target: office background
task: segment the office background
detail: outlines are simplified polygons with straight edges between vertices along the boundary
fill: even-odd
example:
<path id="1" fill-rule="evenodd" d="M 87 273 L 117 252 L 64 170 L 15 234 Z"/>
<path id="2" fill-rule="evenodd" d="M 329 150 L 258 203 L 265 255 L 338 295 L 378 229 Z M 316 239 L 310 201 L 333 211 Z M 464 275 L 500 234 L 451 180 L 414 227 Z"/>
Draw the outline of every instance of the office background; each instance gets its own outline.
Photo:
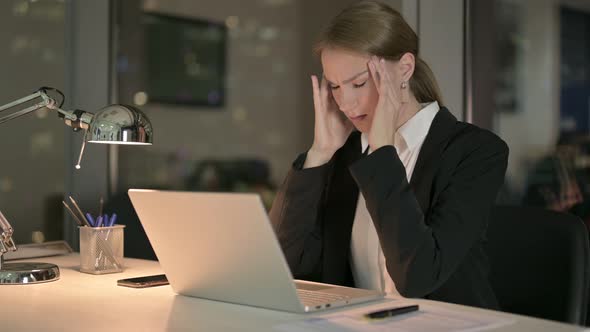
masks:
<path id="1" fill-rule="evenodd" d="M 64 239 L 77 248 L 77 232 L 59 204 L 65 195 L 74 195 L 87 210 L 98 210 L 99 196 L 104 196 L 107 204 L 121 209 L 127 188 L 151 188 L 222 191 L 255 191 L 261 193 L 268 205 L 295 155 L 310 145 L 313 133 L 313 112 L 309 75 L 322 70 L 310 49 L 324 22 L 352 0 L 221 0 L 215 1 L 163 0 L 92 1 L 88 0 L 10 0 L 0 2 L 0 15 L 5 29 L 0 29 L 0 66 L 4 83 L 0 95 L 0 104 L 15 100 L 42 86 L 58 87 L 66 94 L 66 107 L 93 110 L 114 102 L 138 105 L 150 118 L 156 133 L 153 147 L 112 147 L 88 145 L 80 171 L 73 168 L 83 138 L 58 122 L 56 114 L 40 111 L 1 126 L 0 135 L 0 166 L 0 208 L 15 228 L 14 238 L 20 244 L 33 242 L 33 232 L 42 232 L 46 240 Z M 506 181 L 498 201 L 505 204 L 542 206 L 552 210 L 569 211 L 587 220 L 590 202 L 588 140 L 590 117 L 590 5 L 585 0 L 505 0 L 483 1 L 455 0 L 391 0 L 383 1 L 400 10 L 421 37 L 420 52 L 436 73 L 447 105 L 457 117 L 495 131 L 509 144 L 511 151 Z M 150 101 L 150 80 L 154 81 L 154 39 L 146 25 L 146 14 L 164 15 L 188 29 L 210 22 L 226 34 L 216 42 L 225 46 L 223 59 L 203 58 L 192 49 L 179 46 L 184 72 L 177 73 L 182 79 L 203 78 L 216 67 L 223 87 L 210 97 L 220 103 L 188 103 L 180 93 L 175 103 Z M 176 81 L 169 85 L 181 89 Z"/>

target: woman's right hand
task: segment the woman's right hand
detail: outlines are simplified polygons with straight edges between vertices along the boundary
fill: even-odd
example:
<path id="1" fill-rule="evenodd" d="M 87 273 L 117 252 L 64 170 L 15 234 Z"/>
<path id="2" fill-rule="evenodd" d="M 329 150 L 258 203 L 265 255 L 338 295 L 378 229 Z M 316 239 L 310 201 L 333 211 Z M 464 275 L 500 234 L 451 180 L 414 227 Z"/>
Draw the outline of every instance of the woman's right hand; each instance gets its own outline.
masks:
<path id="1" fill-rule="evenodd" d="M 315 114 L 314 139 L 312 146 L 308 152 L 304 167 L 307 168 L 319 166 L 329 161 L 337 150 L 343 146 L 353 129 L 353 125 L 339 109 L 333 97 L 326 80 L 322 77 L 321 85 L 316 75 L 311 76 L 313 91 L 313 95 Z"/>

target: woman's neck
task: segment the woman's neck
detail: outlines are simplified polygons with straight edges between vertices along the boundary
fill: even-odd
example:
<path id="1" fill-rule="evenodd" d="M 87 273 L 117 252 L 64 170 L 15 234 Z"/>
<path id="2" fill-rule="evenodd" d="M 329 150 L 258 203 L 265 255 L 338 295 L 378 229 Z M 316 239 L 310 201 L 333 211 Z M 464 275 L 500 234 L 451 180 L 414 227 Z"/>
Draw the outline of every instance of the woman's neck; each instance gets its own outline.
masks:
<path id="1" fill-rule="evenodd" d="M 403 110 L 399 116 L 396 131 L 402 126 L 418 112 L 420 111 L 422 107 L 421 105 L 416 99 L 413 95 L 410 95 L 409 101 L 403 106 Z"/>

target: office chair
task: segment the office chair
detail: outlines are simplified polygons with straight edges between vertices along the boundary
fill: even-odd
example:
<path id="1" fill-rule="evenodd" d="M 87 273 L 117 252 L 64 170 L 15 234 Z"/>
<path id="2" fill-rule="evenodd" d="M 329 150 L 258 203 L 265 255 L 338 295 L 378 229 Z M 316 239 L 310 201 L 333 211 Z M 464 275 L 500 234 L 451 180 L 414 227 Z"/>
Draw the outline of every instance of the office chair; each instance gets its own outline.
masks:
<path id="1" fill-rule="evenodd" d="M 581 325 L 585 325 L 586 321 L 590 271 L 590 253 L 587 228 L 579 218 L 573 215 L 546 210 L 541 208 L 517 206 L 497 206 L 492 211 L 487 234 L 488 240 L 487 247 L 491 265 L 490 280 L 502 311 Z"/>

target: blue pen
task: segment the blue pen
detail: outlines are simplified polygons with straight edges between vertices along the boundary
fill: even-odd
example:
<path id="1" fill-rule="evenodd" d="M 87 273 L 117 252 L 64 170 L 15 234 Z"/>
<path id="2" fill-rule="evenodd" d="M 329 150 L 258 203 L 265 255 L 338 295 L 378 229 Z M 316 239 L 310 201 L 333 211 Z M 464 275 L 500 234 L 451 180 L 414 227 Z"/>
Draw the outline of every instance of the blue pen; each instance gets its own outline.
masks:
<path id="1" fill-rule="evenodd" d="M 103 216 L 98 216 L 96 220 L 95 228 L 96 227 L 101 227 L 103 220 Z"/>
<path id="2" fill-rule="evenodd" d="M 109 226 L 113 226 L 115 224 L 117 217 L 116 213 L 113 213 L 111 216 L 110 220 L 109 221 Z"/>
<path id="3" fill-rule="evenodd" d="M 86 212 L 86 216 L 91 227 L 95 227 L 95 221 L 91 214 L 87 213 Z"/>
<path id="4" fill-rule="evenodd" d="M 110 226 L 109 223 L 109 219 L 107 214 L 104 214 L 103 217 L 103 227 L 107 227 Z"/>

